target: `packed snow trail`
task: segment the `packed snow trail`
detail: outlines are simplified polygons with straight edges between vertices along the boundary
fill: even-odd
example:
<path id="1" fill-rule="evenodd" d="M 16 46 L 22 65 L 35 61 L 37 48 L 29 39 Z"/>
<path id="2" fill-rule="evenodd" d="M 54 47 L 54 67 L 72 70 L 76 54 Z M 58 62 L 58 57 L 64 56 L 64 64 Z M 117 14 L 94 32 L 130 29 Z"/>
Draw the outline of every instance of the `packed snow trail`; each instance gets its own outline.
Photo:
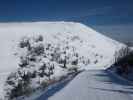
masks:
<path id="1" fill-rule="evenodd" d="M 120 79 L 116 77 L 112 74 L 107 72 L 108 71 L 98 70 L 91 70 L 83 72 L 76 77 L 68 84 L 63 88 L 49 97 L 46 97 L 45 93 L 43 97 L 43 95 L 38 99 L 36 100 L 133 100 L 133 86 L 127 82 Z"/>

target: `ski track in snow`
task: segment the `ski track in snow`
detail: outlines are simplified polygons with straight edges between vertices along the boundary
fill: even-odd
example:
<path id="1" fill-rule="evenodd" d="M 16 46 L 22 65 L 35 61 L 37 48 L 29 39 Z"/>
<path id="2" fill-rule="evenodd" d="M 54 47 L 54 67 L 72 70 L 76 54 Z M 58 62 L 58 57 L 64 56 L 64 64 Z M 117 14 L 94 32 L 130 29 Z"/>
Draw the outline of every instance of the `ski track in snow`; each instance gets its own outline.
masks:
<path id="1" fill-rule="evenodd" d="M 44 97 L 43 95 L 38 99 L 36 100 L 133 100 L 133 86 L 131 85 L 127 82 L 120 79 L 116 77 L 112 74 L 102 70 L 90 70 L 81 73 L 77 76 L 67 85 L 59 91 L 52 95 L 52 96 L 48 98 L 47 99 L 45 95 Z"/>

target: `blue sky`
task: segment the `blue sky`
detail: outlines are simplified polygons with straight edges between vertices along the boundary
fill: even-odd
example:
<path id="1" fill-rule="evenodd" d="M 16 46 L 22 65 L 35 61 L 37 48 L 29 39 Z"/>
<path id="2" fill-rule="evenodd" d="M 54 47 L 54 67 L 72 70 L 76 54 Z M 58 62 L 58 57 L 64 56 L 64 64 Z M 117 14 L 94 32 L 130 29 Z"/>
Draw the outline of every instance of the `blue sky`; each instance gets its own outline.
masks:
<path id="1" fill-rule="evenodd" d="M 133 0 L 0 0 L 0 22 L 12 22 L 17 21 L 15 22 L 24 21 L 56 21 L 61 20 L 79 21 L 92 24 L 128 24 L 133 23 Z"/>

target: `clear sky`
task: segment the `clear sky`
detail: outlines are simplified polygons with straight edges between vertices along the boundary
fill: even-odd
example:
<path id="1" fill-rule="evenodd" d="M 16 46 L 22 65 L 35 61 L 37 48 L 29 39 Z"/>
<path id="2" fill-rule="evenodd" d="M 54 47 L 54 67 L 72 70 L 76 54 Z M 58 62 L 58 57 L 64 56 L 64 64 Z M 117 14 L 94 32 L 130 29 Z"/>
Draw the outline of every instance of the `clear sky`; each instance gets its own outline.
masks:
<path id="1" fill-rule="evenodd" d="M 48 21 L 67 20 L 73 20 L 77 21 L 88 22 L 88 21 L 92 24 L 100 24 L 127 23 L 133 23 L 133 0 L 0 0 L 0 22 L 4 22 L 25 21 Z"/>

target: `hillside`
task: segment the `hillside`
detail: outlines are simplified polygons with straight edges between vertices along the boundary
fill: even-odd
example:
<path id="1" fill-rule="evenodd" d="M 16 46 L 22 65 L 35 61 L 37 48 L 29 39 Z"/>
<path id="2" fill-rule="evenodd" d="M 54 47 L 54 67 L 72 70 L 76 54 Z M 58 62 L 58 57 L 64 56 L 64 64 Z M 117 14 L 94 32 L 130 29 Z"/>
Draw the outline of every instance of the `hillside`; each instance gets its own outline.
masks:
<path id="1" fill-rule="evenodd" d="M 68 69 L 66 70 L 60 68 L 60 64 L 56 60 L 54 61 L 55 67 L 53 75 L 55 77 L 63 75 L 67 73 L 67 70 L 70 68 L 75 67 L 79 69 L 79 70 L 98 69 L 104 69 L 110 65 L 112 64 L 113 59 L 115 52 L 121 48 L 122 44 L 121 44 L 116 41 L 104 36 L 101 34 L 84 25 L 79 23 L 67 22 L 35 22 L 33 23 L 4 23 L 0 24 L 0 44 L 2 47 L 0 51 L 0 61 L 1 59 L 0 65 L 1 63 L 0 71 L 1 73 L 14 72 L 19 69 L 18 63 L 19 65 L 19 57 L 24 55 L 26 53 L 24 49 L 19 49 L 17 45 L 23 37 L 25 37 L 29 39 L 33 47 L 37 47 L 38 43 L 37 44 L 33 42 L 35 38 L 39 35 L 43 36 L 43 41 L 40 43 L 45 46 L 49 44 L 50 44 L 53 49 L 50 51 L 45 52 L 46 54 L 46 58 L 48 59 L 43 59 L 42 55 L 41 58 L 43 62 L 49 60 L 50 62 L 51 56 L 48 55 L 55 50 L 56 47 L 59 47 L 61 53 L 65 51 L 65 53 L 69 58 L 68 62 L 66 65 Z M 34 66 L 35 66 L 34 70 L 37 71 L 40 62 L 36 62 Z M 76 60 L 74 59 L 78 59 L 78 63 L 74 66 L 72 65 L 72 61 Z M 61 59 L 64 59 L 64 55 L 61 55 Z M 2 94 L 2 87 L 0 87 L 1 88 L 1 92 L 0 94 Z M 76 54 L 79 57 L 76 58 L 75 57 Z M 31 70 L 30 66 L 29 69 Z"/>

